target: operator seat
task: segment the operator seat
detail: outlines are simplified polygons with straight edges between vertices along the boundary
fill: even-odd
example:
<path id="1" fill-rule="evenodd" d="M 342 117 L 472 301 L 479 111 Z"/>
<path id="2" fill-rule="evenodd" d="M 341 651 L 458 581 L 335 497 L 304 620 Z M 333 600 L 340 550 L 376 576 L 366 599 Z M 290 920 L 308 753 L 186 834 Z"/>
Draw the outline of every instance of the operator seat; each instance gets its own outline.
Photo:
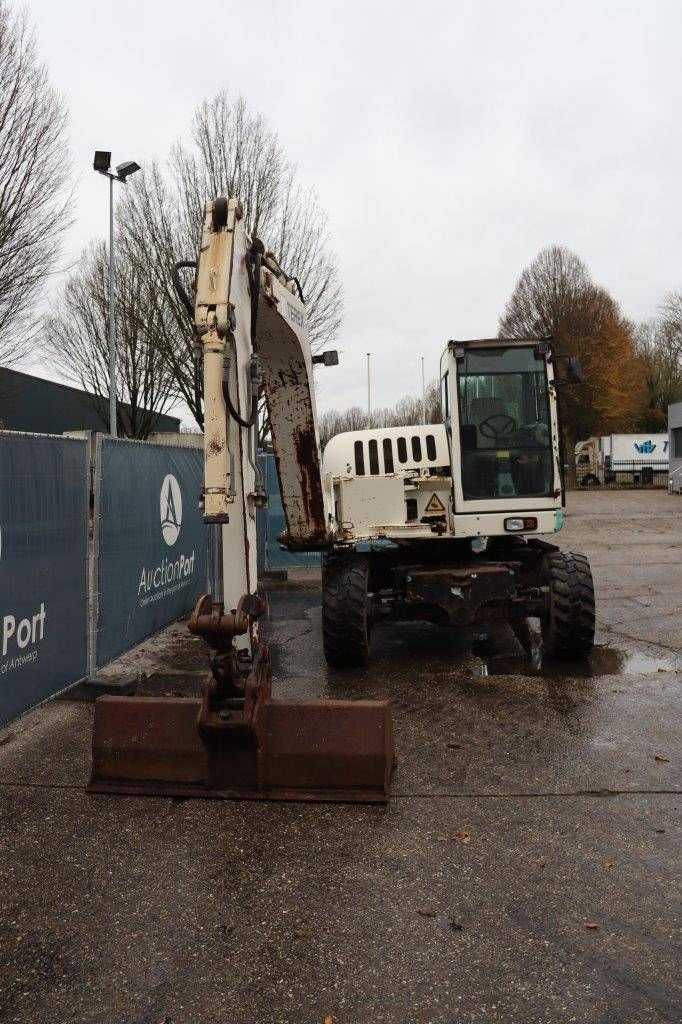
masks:
<path id="1" fill-rule="evenodd" d="M 495 397 L 477 397 L 470 400 L 469 405 L 470 415 L 472 422 L 476 425 L 478 440 L 477 448 L 488 448 L 496 446 L 493 438 L 484 436 L 480 431 L 480 424 L 490 416 L 506 416 L 506 404 L 503 399 Z"/>

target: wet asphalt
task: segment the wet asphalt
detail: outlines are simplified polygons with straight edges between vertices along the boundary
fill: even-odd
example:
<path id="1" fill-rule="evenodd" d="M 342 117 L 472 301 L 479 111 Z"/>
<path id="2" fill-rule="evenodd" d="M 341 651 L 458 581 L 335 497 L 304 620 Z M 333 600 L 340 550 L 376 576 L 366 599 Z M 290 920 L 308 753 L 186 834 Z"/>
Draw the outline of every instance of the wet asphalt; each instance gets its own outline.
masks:
<path id="1" fill-rule="evenodd" d="M 682 630 L 682 500 L 658 493 L 573 495 L 563 545 L 589 553 L 598 587 L 598 647 L 588 665 L 544 665 L 536 645 L 530 658 L 505 626 L 458 634 L 420 624 L 376 628 L 370 671 L 341 673 L 326 669 L 321 649 L 319 584 L 310 574 L 288 588 L 272 587 L 264 629 L 273 650 L 275 693 L 282 696 L 391 697 L 399 759 L 388 807 L 234 803 L 86 795 L 92 704 L 71 698 L 53 701 L 0 732 L 0 1021 L 109 1022 L 116 1024 L 278 1024 L 460 1022 L 670 1022 L 682 1019 L 679 983 L 679 745 Z M 202 668 L 202 647 L 176 625 L 130 654 L 124 664 L 150 671 L 147 692 L 191 692 Z"/>

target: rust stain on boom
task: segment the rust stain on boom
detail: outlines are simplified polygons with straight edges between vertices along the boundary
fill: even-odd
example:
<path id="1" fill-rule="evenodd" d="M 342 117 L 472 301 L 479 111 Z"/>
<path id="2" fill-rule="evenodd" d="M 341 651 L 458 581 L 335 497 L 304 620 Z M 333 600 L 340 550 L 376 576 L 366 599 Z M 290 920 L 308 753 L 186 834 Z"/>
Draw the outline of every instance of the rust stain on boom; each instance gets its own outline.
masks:
<path id="1" fill-rule="evenodd" d="M 309 537 L 321 543 L 326 539 L 326 526 L 324 516 L 324 507 L 317 441 L 313 424 L 307 424 L 303 427 L 295 427 L 293 433 L 293 440 L 298 464 L 301 474 L 301 491 L 308 528 Z"/>
<path id="2" fill-rule="evenodd" d="M 259 334 L 259 354 L 262 362 L 263 386 L 269 414 L 273 449 L 286 524 L 282 540 L 290 550 L 308 550 L 324 547 L 327 541 L 327 532 L 321 473 L 321 461 L 315 425 L 314 397 L 312 393 L 312 365 L 302 340 L 274 302 L 262 294 L 258 312 Z M 286 293 L 293 302 L 294 297 Z"/>

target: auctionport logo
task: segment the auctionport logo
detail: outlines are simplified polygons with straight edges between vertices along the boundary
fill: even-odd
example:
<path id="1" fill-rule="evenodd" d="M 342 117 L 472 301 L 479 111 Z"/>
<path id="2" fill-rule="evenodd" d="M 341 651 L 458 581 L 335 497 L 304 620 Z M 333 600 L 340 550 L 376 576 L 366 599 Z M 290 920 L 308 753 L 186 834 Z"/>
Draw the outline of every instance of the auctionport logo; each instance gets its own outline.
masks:
<path id="1" fill-rule="evenodd" d="M 173 474 L 167 474 L 163 481 L 160 494 L 160 517 L 162 534 L 167 546 L 173 546 L 178 538 L 182 520 L 182 498 L 179 483 Z"/>
<path id="2" fill-rule="evenodd" d="M 35 662 L 38 656 L 38 644 L 44 639 L 46 614 L 45 605 L 42 601 L 39 610 L 23 618 L 11 613 L 2 615 L 2 622 L 0 642 L 0 674 L 3 675 L 28 663 Z M 2 554 L 2 532 L 0 527 L 0 558 Z"/>
<path id="3" fill-rule="evenodd" d="M 180 553 L 176 550 L 172 555 L 162 557 L 157 565 L 143 566 L 140 572 L 137 594 L 140 607 L 162 600 L 193 583 L 195 563 L 195 552 Z M 177 478 L 172 474 L 166 474 L 160 489 L 160 519 L 161 531 L 166 545 L 172 547 L 177 541 L 180 534 L 183 513 L 181 489 Z"/>

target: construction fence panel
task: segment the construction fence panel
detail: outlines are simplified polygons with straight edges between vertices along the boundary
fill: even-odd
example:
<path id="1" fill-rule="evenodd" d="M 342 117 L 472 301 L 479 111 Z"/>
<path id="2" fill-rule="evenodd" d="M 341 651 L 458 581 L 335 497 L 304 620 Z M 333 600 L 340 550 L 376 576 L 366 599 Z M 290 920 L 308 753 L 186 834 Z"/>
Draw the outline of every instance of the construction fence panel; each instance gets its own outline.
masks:
<path id="1" fill-rule="evenodd" d="M 89 509 L 88 450 L 86 441 L 51 436 L 0 433 L 0 623 L 2 630 L 0 653 L 0 722 L 6 722 L 83 678 L 87 672 L 87 577 Z"/>
<path id="2" fill-rule="evenodd" d="M 258 457 L 260 467 L 264 477 L 267 491 L 268 503 L 266 508 L 258 510 L 257 522 L 258 550 L 258 572 L 295 568 L 319 566 L 322 562 L 319 553 L 289 552 L 280 545 L 277 538 L 285 529 L 286 523 L 274 455 L 267 452 L 261 452 Z"/>
<path id="3" fill-rule="evenodd" d="M 650 460 L 619 460 L 611 465 L 601 466 L 597 468 L 576 466 L 576 485 L 581 488 L 603 488 L 612 489 L 635 488 L 664 488 L 668 487 L 669 471 L 669 464 L 667 460 Z"/>
<path id="4" fill-rule="evenodd" d="M 100 667 L 191 610 L 200 594 L 206 591 L 206 531 L 199 506 L 203 477 L 203 452 L 198 449 L 116 439 L 100 435 L 98 439 L 96 501 L 99 522 L 97 561 L 97 624 L 93 662 Z"/>

